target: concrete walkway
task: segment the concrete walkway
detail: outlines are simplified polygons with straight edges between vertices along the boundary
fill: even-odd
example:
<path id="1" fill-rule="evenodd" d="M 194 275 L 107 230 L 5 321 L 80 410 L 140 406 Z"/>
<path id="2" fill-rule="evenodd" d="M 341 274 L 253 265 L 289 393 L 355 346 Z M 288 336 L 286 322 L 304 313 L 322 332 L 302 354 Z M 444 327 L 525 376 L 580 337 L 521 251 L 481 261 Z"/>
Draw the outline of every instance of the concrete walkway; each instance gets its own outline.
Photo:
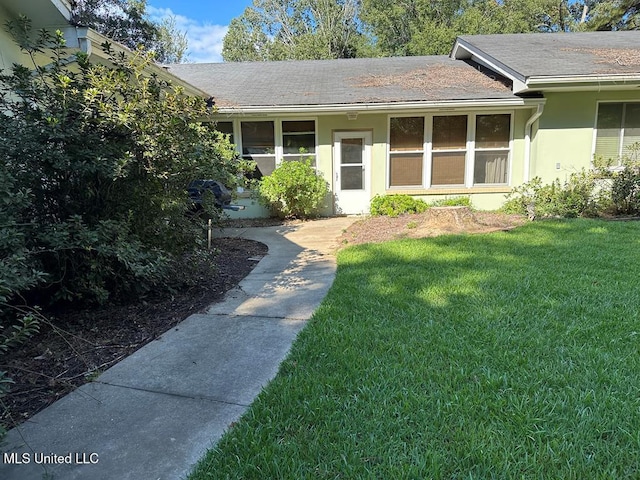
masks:
<path id="1" fill-rule="evenodd" d="M 33 417 L 19 428 L 9 431 L 0 461 L 0 478 L 7 480 L 43 479 L 170 480 L 185 478 L 204 453 L 217 442 L 228 426 L 239 418 L 266 384 L 273 378 L 297 334 L 325 296 L 334 279 L 336 238 L 356 219 L 340 217 L 290 226 L 224 230 L 220 236 L 238 236 L 263 242 L 269 247 L 269 252 L 246 278 L 219 303 L 212 306 L 206 314 L 192 315 L 173 329 L 105 372 L 94 381 L 81 387 Z"/>

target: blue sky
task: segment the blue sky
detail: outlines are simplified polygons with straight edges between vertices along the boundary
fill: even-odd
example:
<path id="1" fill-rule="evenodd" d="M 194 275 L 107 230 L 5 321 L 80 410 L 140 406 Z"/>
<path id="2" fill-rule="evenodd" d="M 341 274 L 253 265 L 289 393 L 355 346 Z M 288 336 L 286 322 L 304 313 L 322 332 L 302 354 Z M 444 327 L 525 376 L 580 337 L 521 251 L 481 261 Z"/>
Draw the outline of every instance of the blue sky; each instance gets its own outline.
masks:
<path id="1" fill-rule="evenodd" d="M 153 20 L 158 20 L 166 16 L 175 16 L 177 26 L 181 31 L 186 31 L 189 46 L 188 53 L 188 61 L 195 63 L 221 62 L 222 41 L 230 22 L 233 18 L 241 15 L 246 7 L 252 5 L 252 0 L 147 0 L 147 12 Z"/>

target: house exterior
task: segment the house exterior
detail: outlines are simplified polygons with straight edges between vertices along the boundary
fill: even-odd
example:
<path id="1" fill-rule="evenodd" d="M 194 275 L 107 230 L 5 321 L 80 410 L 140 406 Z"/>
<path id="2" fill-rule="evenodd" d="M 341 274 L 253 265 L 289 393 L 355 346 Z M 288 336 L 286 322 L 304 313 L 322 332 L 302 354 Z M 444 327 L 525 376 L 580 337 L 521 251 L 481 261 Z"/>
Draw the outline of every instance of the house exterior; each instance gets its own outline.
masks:
<path id="1" fill-rule="evenodd" d="M 640 32 L 608 32 L 459 36 L 449 56 L 171 65 L 168 71 L 215 97 L 219 130 L 229 133 L 243 156 L 255 160 L 261 173 L 266 175 L 283 161 L 299 158 L 301 147 L 331 186 L 333 197 L 324 214 L 356 214 L 368 211 L 370 199 L 377 194 L 409 194 L 429 201 L 452 196 L 470 196 L 474 207 L 491 210 L 501 205 L 507 192 L 538 175 L 546 183 L 591 166 L 595 154 L 618 159 L 628 145 L 640 139 L 640 48 Z M 245 193 L 247 210 L 236 215 L 259 216 L 267 213 Z"/>
<path id="2" fill-rule="evenodd" d="M 370 200 L 377 194 L 408 194 L 430 201 L 453 196 L 470 196 L 476 209 L 497 209 L 511 190 L 537 176 L 546 183 L 591 166 L 595 155 L 619 160 L 629 146 L 640 139 L 640 31 L 460 36 L 448 56 L 209 64 L 151 65 L 149 71 L 186 88 L 186 93 L 216 100 L 218 129 L 230 134 L 241 155 L 257 162 L 259 175 L 267 175 L 281 162 L 305 156 L 330 184 L 332 194 L 322 214 L 356 214 L 368 211 Z M 68 0 L 4 0 L 0 5 L 0 20 L 3 24 L 23 13 L 32 20 L 34 29 L 62 30 L 70 52 L 85 51 L 95 63 L 109 61 L 100 45 L 108 39 L 91 29 L 72 25 Z M 0 30 L 0 68 L 7 71 L 13 63 L 30 64 L 4 28 Z M 238 201 L 248 208 L 232 215 L 254 217 L 268 214 L 246 191 Z"/>

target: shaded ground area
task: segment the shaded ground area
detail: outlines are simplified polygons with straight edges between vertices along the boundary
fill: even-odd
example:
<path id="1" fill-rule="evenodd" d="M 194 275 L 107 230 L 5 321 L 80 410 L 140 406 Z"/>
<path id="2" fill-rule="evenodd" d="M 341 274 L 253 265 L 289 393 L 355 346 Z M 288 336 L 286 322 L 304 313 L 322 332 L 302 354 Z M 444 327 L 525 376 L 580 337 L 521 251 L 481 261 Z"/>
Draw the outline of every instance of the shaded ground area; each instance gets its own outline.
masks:
<path id="1" fill-rule="evenodd" d="M 0 420 L 9 425 L 20 423 L 156 338 L 189 316 L 222 299 L 223 295 L 241 281 L 267 252 L 266 245 L 246 239 L 217 238 L 212 245 L 223 252 L 217 257 L 215 271 L 201 272 L 202 280 L 197 286 L 175 294 L 170 298 L 148 299 L 137 304 L 66 313 L 56 319 L 56 325 L 64 325 L 64 331 L 43 325 L 40 334 L 25 344 L 9 352 L 0 364 L 0 370 L 6 370 L 15 383 L 11 392 L 4 400 L 8 408 Z M 446 233 L 482 233 L 513 228 L 525 222 L 526 218 L 485 212 L 472 212 L 466 208 L 431 209 L 423 214 L 395 217 L 368 217 L 357 221 L 340 235 L 339 241 L 343 246 L 396 239 L 428 237 Z M 295 225 L 301 221 L 282 221 L 274 219 L 229 221 L 229 227 L 254 227 L 280 225 Z"/>
<path id="2" fill-rule="evenodd" d="M 64 313 L 56 316 L 55 325 L 60 325 L 65 330 L 42 324 L 40 333 L 28 342 L 10 351 L 1 361 L 0 370 L 6 370 L 14 382 L 8 396 L 3 400 L 9 410 L 2 412 L 1 421 L 8 425 L 20 423 L 148 343 L 157 338 L 190 315 L 202 311 L 211 304 L 222 299 L 223 295 L 241 281 L 267 252 L 267 246 L 251 240 L 233 238 L 216 238 L 212 246 L 220 250 L 221 254 L 217 255 L 214 270 L 199 271 L 200 280 L 197 285 L 168 297 L 148 299 L 135 304 Z"/>

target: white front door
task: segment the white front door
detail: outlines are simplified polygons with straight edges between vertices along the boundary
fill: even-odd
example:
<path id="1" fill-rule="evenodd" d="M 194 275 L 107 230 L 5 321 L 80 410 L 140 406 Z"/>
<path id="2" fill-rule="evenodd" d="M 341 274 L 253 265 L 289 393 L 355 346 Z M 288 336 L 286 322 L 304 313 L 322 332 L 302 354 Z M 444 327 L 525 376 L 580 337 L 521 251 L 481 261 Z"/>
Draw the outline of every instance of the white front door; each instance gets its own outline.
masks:
<path id="1" fill-rule="evenodd" d="M 337 214 L 357 214 L 369 212 L 370 196 L 370 172 L 372 137 L 371 131 L 356 131 L 354 132 L 334 132 L 334 184 L 335 206 Z"/>

